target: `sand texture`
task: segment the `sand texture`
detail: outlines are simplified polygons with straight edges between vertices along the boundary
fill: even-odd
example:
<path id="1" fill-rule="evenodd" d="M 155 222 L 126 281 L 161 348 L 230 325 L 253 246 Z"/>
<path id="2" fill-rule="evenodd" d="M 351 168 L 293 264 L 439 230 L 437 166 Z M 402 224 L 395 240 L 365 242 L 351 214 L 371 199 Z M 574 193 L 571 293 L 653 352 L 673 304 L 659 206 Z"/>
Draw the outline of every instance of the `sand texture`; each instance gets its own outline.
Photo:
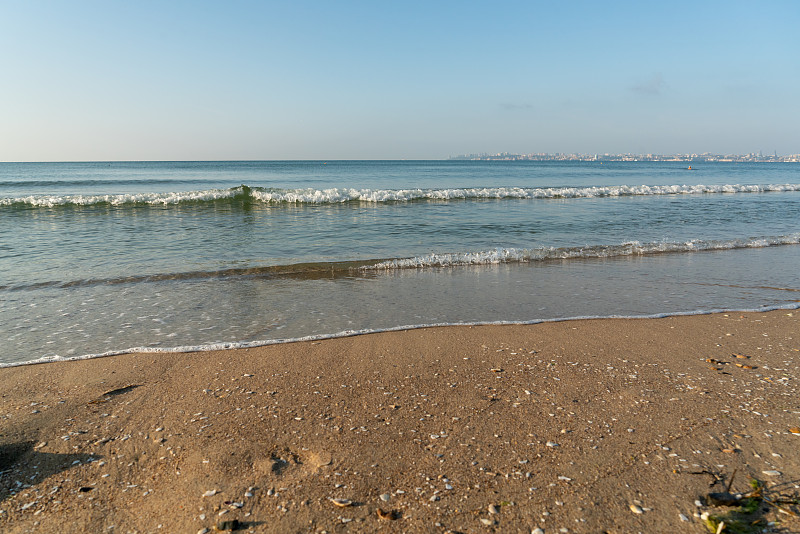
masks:
<path id="1" fill-rule="evenodd" d="M 723 533 L 743 524 L 752 531 L 800 532 L 800 391 L 800 314 L 796 310 L 634 320 L 585 320 L 535 325 L 433 328 L 218 352 L 130 355 L 0 369 L 0 532 L 189 533 L 236 529 L 243 532 L 534 532 L 707 532 L 701 513 L 724 515 Z M 734 507 L 711 506 L 709 492 L 747 493 L 755 479 L 761 486 L 737 526 Z"/>

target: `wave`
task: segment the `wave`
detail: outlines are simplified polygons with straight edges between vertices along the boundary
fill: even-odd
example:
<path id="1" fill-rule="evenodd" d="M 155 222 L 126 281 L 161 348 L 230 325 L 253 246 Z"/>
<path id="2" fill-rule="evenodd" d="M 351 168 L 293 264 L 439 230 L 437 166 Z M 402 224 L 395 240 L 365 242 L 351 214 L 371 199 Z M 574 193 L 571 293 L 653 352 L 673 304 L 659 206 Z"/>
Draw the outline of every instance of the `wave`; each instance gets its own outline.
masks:
<path id="1" fill-rule="evenodd" d="M 633 241 L 616 244 L 573 247 L 498 248 L 490 250 L 455 253 L 435 253 L 416 257 L 360 260 L 329 262 L 311 262 L 214 270 L 147 274 L 116 278 L 74 280 L 70 281 L 49 281 L 13 286 L 0 286 L 0 290 L 10 291 L 76 287 L 178 281 L 243 278 L 274 278 L 304 280 L 334 279 L 377 276 L 380 272 L 413 269 L 436 268 L 453 268 L 469 266 L 487 266 L 501 264 L 520 264 L 552 261 L 627 257 L 753 248 L 759 248 L 800 244 L 800 233 L 781 236 L 766 236 L 724 240 L 693 240 L 678 242 L 667 241 L 644 243 Z"/>
<path id="2" fill-rule="evenodd" d="M 341 204 L 353 202 L 363 202 L 377 204 L 423 201 L 530 199 L 565 199 L 642 196 L 788 192 L 800 191 L 800 184 L 774 184 L 752 185 L 742 184 L 708 185 L 630 185 L 608 186 L 532 188 L 514 187 L 486 187 L 431 189 L 359 189 L 355 188 L 303 189 L 283 189 L 252 187 L 244 185 L 228 189 L 213 189 L 183 192 L 163 192 L 87 195 L 34 195 L 0 198 L 0 207 L 36 207 L 51 208 L 61 206 L 79 207 L 104 205 L 115 206 L 138 205 L 155 206 L 225 202 L 234 201 L 249 204 L 281 205 L 286 204 Z"/>
<path id="3" fill-rule="evenodd" d="M 387 270 L 434 267 L 450 267 L 476 265 L 487 265 L 509 263 L 528 263 L 553 260 L 588 259 L 651 255 L 669 253 L 677 253 L 754 248 L 800 244 L 800 233 L 785 236 L 765 237 L 725 240 L 691 240 L 683 242 L 662 242 L 642 243 L 634 241 L 611 245 L 599 245 L 580 247 L 541 247 L 529 249 L 502 248 L 486 251 L 459 253 L 431 254 L 423 256 L 383 261 L 361 268 L 365 270 Z"/>
<path id="4" fill-rule="evenodd" d="M 338 278 L 349 276 L 363 268 L 373 264 L 378 260 L 362 260 L 358 261 L 314 262 L 223 269 L 208 271 L 191 271 L 167 273 L 157 273 L 111 278 L 97 278 L 66 281 L 46 281 L 13 286 L 0 286 L 0 290 L 23 290 L 40 289 L 52 287 L 61 288 L 67 288 L 104 285 L 118 285 L 159 282 L 241 278 L 292 278 L 300 280 L 308 280 Z"/>

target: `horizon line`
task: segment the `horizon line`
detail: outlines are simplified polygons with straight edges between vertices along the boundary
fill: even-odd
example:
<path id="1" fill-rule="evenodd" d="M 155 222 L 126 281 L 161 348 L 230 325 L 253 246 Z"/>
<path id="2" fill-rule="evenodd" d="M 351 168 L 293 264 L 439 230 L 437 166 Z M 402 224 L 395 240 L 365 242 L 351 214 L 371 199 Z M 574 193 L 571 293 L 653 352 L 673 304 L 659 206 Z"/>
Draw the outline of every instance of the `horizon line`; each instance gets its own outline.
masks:
<path id="1" fill-rule="evenodd" d="M 775 158 L 800 157 L 800 153 L 757 155 L 753 153 L 713 153 L 709 152 L 697 153 L 631 153 L 587 153 L 583 152 L 529 153 L 495 152 L 497 153 L 478 153 L 451 155 L 446 157 L 432 158 L 292 158 L 258 159 L 254 158 L 242 159 L 108 159 L 88 160 L 84 159 L 66 160 L 57 159 L 49 160 L 0 160 L 0 164 L 41 163 L 202 163 L 265 162 L 344 162 L 370 161 L 374 162 L 387 161 L 395 162 L 404 161 L 448 161 L 457 160 L 480 161 L 515 161 L 501 158 L 520 158 L 516 160 L 536 161 L 532 158 L 563 158 L 567 157 L 584 158 L 594 158 L 637 157 L 646 158 L 679 157 L 688 158 L 710 156 L 732 158 Z"/>

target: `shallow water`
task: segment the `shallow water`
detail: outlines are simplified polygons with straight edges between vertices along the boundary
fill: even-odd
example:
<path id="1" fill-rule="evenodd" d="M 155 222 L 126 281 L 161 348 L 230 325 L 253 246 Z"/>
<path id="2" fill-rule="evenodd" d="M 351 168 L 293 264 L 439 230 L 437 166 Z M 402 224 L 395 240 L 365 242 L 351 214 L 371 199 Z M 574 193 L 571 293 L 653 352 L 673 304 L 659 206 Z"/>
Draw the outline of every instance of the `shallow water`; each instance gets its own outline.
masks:
<path id="1" fill-rule="evenodd" d="M 800 251 L 800 166 L 785 164 L 705 164 L 691 172 L 682 164 L 661 163 L 443 162 L 268 162 L 0 164 L 0 340 L 0 364 L 76 356 L 141 347 L 163 348 L 272 340 L 419 324 L 537 320 L 579 316 L 637 315 L 795 305 L 800 285 L 797 267 Z"/>

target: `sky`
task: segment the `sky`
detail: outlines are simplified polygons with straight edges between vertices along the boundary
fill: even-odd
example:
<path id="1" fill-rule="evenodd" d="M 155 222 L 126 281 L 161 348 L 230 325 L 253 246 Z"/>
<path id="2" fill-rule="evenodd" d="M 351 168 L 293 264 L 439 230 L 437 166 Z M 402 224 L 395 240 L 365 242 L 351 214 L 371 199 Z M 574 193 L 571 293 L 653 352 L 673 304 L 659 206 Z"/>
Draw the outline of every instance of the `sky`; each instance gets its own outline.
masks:
<path id="1" fill-rule="evenodd" d="M 466 153 L 735 153 L 796 154 L 800 147 L 800 1 L 599 2 L 345 1 L 83 1 L 0 0 L 0 161 L 374 159 L 439 159 Z"/>

